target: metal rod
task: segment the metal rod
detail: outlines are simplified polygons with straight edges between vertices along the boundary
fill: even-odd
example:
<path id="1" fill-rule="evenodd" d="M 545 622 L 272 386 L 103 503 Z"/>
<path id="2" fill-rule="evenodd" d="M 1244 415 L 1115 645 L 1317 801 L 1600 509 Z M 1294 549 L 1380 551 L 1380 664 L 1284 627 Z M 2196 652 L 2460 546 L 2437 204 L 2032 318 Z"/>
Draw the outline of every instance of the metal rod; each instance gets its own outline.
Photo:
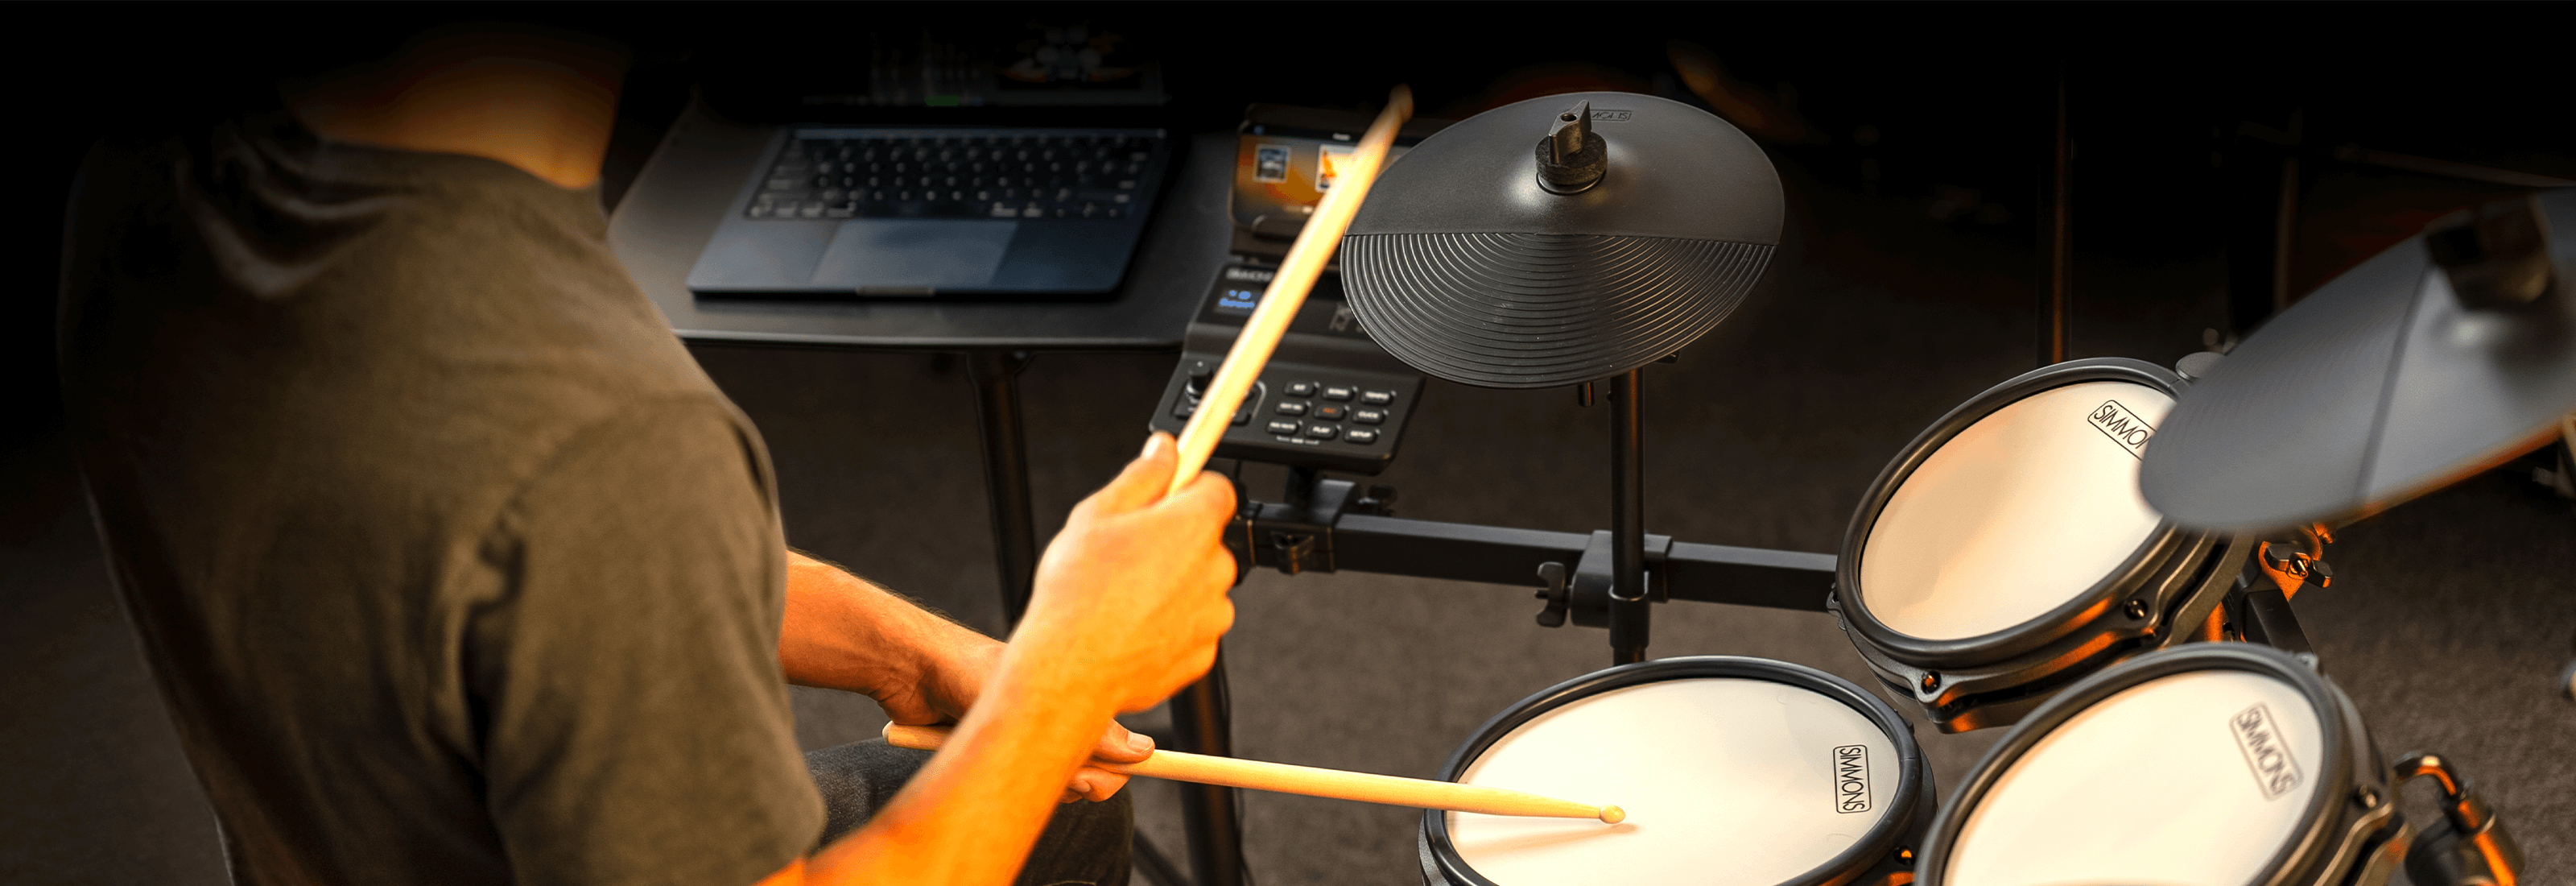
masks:
<path id="1" fill-rule="evenodd" d="M 1641 371 L 1633 369 L 1613 379 L 1611 388 L 1612 562 L 1610 637 L 1614 665 L 1643 661 L 1649 641 L 1650 610 L 1646 592 L 1644 565 L 1644 534 Z"/>
<path id="2" fill-rule="evenodd" d="M 1243 865 L 1240 823 L 1236 816 L 1235 789 L 1217 785 L 1179 784 L 1191 863 L 1196 886 L 1241 886 Z M 1230 714 L 1223 691 L 1224 661 L 1221 649 L 1208 674 L 1173 697 L 1169 702 L 1176 736 L 1189 745 L 1187 752 L 1231 757 Z"/>
<path id="3" fill-rule="evenodd" d="M 2067 360 L 2071 333 L 2070 303 L 2071 280 L 2071 145 L 2068 120 L 2067 79 L 2061 71 L 2057 81 L 2055 125 L 2053 147 L 2054 161 L 2049 214 L 2049 273 L 2041 292 L 2038 337 L 2039 362 L 2043 367 Z"/>
<path id="4" fill-rule="evenodd" d="M 2576 180 L 2572 180 L 2516 171 L 2363 148 L 2355 144 L 2347 144 L 2336 150 L 2335 157 L 2342 160 L 2440 176 L 2529 188 L 2555 188 L 2576 186 Z"/>
<path id="5" fill-rule="evenodd" d="M 1332 525 L 1334 570 L 1525 586 L 1541 563 L 1574 564 L 1580 560 L 1589 542 L 1589 534 L 1463 524 L 1344 513 Z M 1838 562 L 1835 555 L 1671 541 L 1668 537 L 1647 534 L 1642 542 L 1661 577 L 1670 599 L 1758 606 L 1821 612 Z M 1276 566 L 1277 550 L 1266 546 L 1253 552 L 1257 566 Z M 1236 525 L 1227 535 L 1239 539 L 1268 533 Z"/>
<path id="6" fill-rule="evenodd" d="M 1031 359 L 1025 351 L 979 350 L 966 354 L 970 378 L 975 387 L 979 410 L 979 425 L 1005 627 L 1014 629 L 1029 601 L 1037 552 L 1024 438 L 1016 379 Z"/>
<path id="7" fill-rule="evenodd" d="M 2287 599 L 2280 590 L 2264 582 L 2244 591 L 2244 605 L 2262 636 L 2259 641 L 2291 653 L 2309 653 L 2313 651 Z"/>

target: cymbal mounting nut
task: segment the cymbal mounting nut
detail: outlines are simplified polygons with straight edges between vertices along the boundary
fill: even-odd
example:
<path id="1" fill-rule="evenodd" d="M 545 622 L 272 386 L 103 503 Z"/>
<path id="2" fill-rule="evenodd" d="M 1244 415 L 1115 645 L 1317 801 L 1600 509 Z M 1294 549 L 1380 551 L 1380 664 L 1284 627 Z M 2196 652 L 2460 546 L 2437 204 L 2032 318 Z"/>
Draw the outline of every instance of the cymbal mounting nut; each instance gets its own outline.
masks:
<path id="1" fill-rule="evenodd" d="M 1926 672 L 1919 681 L 1920 690 L 1924 692 L 1931 692 L 1938 688 L 1941 679 L 1938 673 Z"/>

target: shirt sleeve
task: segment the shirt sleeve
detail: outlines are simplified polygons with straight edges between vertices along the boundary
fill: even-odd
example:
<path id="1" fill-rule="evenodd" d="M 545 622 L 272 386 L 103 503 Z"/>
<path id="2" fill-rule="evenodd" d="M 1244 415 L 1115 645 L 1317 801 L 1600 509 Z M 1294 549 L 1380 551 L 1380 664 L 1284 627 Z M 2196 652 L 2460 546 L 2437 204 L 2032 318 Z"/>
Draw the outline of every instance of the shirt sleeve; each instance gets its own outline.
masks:
<path id="1" fill-rule="evenodd" d="M 821 803 L 795 743 L 792 712 L 776 656 L 785 566 L 766 455 L 750 425 L 720 401 L 690 400 L 635 408 L 576 434 L 520 493 L 499 521 L 483 555 L 508 578 L 506 593 L 468 616 L 464 663 L 481 742 L 488 805 L 517 881 L 524 884 L 670 884 L 746 886 L 776 871 L 810 847 L 822 824 Z"/>

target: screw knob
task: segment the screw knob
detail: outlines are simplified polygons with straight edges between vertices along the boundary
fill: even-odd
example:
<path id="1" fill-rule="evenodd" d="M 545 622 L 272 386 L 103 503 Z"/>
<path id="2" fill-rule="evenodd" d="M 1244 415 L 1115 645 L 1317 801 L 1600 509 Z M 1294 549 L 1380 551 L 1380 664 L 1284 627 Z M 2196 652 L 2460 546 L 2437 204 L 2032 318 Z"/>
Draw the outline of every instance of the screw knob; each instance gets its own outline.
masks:
<path id="1" fill-rule="evenodd" d="M 1557 115 L 1548 133 L 1537 145 L 1538 182 L 1542 187 L 1552 193 L 1569 195 L 1583 192 L 1597 185 L 1606 173 L 1607 142 L 1590 128 L 1590 109 L 1588 100 Z"/>

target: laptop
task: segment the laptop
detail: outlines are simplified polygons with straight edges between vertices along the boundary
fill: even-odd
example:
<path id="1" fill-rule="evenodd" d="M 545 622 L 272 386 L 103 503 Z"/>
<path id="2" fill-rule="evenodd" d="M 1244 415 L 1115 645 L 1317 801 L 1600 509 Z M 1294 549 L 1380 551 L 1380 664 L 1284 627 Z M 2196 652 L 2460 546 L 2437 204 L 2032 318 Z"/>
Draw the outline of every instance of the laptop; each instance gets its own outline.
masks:
<path id="1" fill-rule="evenodd" d="M 703 296 L 894 298 L 961 296 L 1053 298 L 1107 295 L 1118 289 L 1171 160 L 1169 140 L 1161 129 L 855 126 L 787 126 L 774 135 L 686 280 L 691 290 Z"/>

